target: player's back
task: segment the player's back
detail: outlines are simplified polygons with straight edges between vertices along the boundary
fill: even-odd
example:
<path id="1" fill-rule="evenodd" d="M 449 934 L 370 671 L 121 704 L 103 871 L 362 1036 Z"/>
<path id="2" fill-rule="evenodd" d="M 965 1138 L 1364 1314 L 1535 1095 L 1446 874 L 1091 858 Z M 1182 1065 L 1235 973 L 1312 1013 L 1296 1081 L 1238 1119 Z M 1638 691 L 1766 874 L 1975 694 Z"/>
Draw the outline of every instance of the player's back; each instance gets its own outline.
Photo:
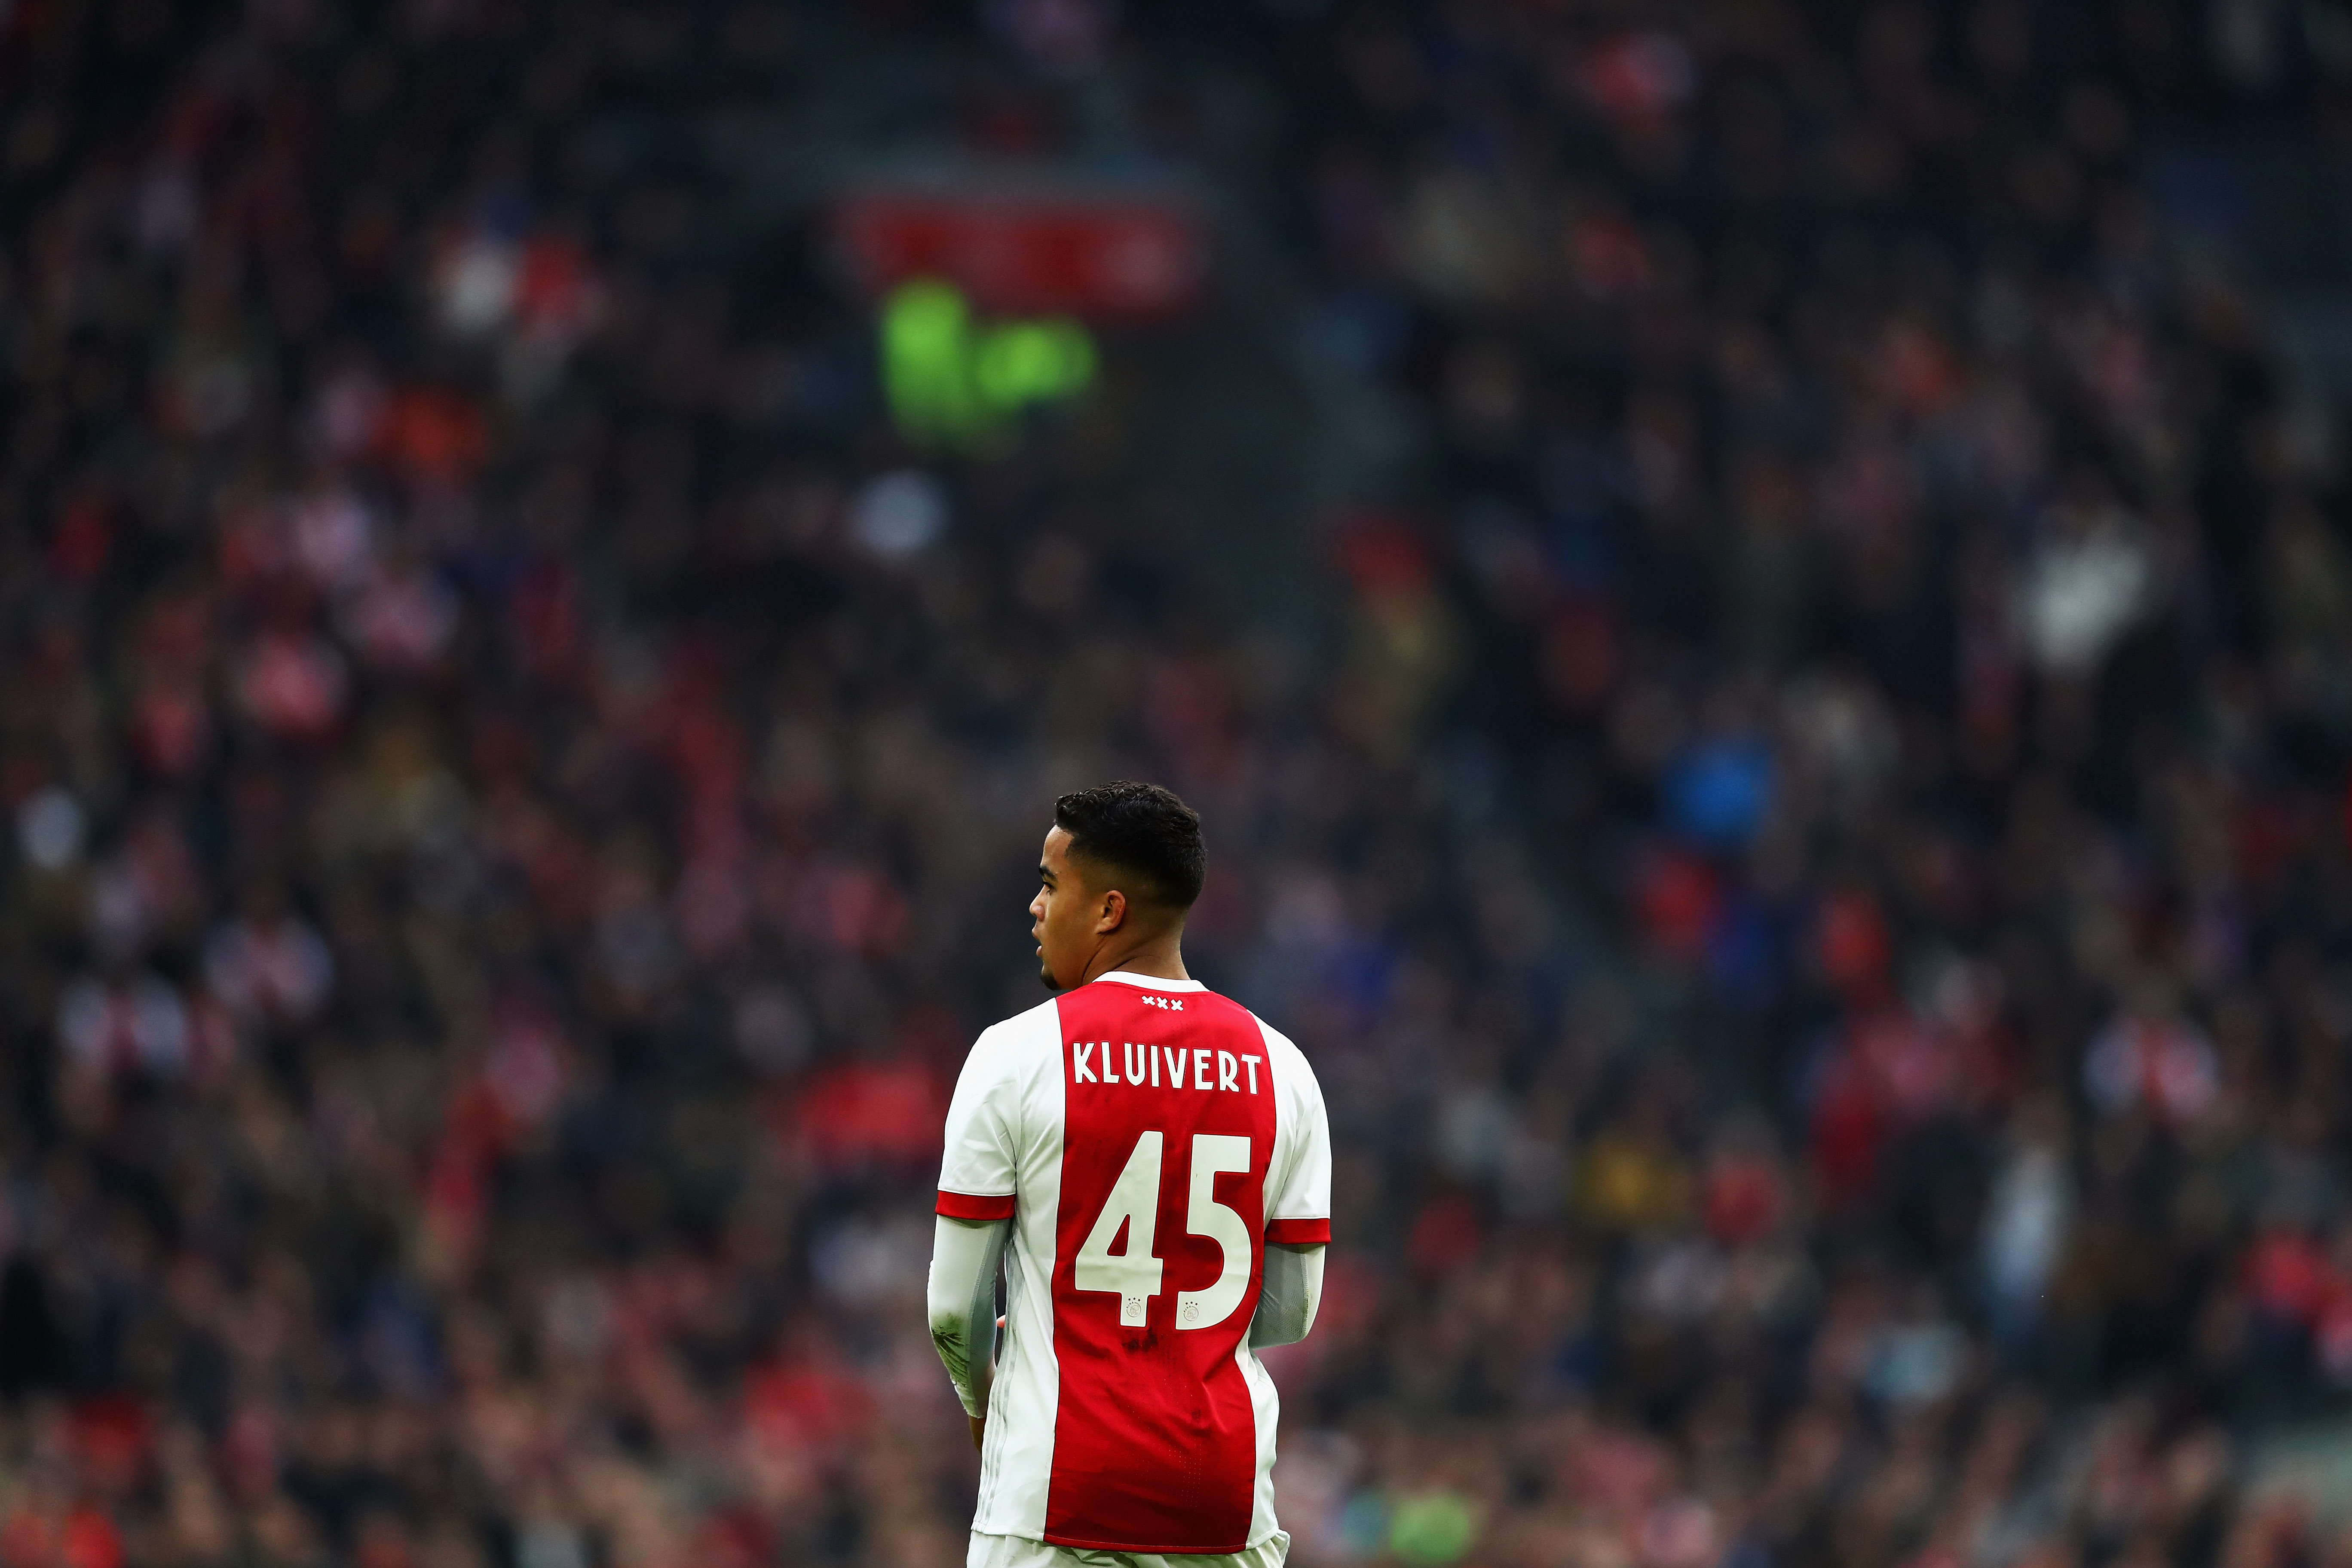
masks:
<path id="1" fill-rule="evenodd" d="M 1192 984 L 1114 973 L 984 1034 L 958 1087 L 940 1210 L 961 1218 L 1014 1217 L 1006 1339 L 991 1417 L 977 1529 L 1078 1546 L 1185 1553 L 1235 1552 L 1274 1532 L 1270 1478 L 1276 1410 L 1274 1388 L 1245 1343 L 1268 1240 L 1305 1244 L 1328 1240 L 1327 1161 L 1307 1157 L 1328 1143 L 1318 1090 L 1297 1049 L 1238 1005 Z"/>

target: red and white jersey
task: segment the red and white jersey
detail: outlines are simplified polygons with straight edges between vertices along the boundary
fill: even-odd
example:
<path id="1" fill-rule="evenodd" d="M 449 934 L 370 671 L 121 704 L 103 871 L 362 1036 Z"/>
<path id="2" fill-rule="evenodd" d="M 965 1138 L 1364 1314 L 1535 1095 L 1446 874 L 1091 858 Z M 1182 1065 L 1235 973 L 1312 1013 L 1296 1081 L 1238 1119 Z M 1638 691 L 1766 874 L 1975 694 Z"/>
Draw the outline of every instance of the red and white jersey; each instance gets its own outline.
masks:
<path id="1" fill-rule="evenodd" d="M 983 1032 L 969 1055 L 949 1111 L 938 1213 L 955 1218 L 1014 1220 L 1005 1260 L 1008 1306 L 988 1420 L 974 1531 L 1076 1547 L 1166 1553 L 1227 1553 L 1254 1547 L 1276 1532 L 1272 1484 L 1277 1409 L 1276 1390 L 1247 1342 L 1267 1241 L 1301 1245 L 1328 1241 L 1329 1132 L 1319 1087 L 1297 1047 L 1240 1005 L 1193 983 L 1112 973 Z"/>

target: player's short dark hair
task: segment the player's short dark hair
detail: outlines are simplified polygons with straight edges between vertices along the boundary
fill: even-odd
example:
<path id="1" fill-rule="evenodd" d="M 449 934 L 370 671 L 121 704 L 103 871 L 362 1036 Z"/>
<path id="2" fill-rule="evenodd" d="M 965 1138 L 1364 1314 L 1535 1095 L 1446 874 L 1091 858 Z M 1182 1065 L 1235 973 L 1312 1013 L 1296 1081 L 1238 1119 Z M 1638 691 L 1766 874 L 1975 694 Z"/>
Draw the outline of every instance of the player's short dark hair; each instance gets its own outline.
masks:
<path id="1" fill-rule="evenodd" d="M 1199 897 L 1205 871 L 1205 847 L 1199 816 L 1170 790 L 1153 784 L 1121 780 L 1063 795 L 1055 803 L 1054 822 L 1071 835 L 1070 855 L 1136 879 L 1140 885 L 1130 894 L 1180 909 L 1189 908 Z"/>

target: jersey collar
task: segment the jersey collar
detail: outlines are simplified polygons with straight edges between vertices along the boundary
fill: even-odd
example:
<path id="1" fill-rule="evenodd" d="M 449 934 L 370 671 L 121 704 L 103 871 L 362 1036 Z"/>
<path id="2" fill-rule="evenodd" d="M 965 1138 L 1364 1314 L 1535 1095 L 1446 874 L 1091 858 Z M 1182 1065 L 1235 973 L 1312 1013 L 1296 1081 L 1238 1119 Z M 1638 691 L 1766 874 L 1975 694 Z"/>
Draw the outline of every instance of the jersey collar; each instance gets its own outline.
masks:
<path id="1" fill-rule="evenodd" d="M 1173 992 L 1192 992 L 1205 990 L 1204 984 L 1197 980 L 1177 980 L 1146 975 L 1122 971 L 1112 971 L 1098 976 L 1090 984 L 1111 981 L 1144 988 Z"/>

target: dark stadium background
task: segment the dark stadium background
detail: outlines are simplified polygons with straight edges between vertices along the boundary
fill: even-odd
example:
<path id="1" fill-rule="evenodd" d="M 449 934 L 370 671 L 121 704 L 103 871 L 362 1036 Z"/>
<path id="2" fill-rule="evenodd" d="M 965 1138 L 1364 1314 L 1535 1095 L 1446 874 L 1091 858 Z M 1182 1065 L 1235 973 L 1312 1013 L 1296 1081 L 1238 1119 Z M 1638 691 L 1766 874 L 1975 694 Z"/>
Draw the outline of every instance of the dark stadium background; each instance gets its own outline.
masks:
<path id="1" fill-rule="evenodd" d="M 1022 910 L 1052 795 L 1121 773 L 1167 782 L 1205 814 L 1213 870 L 1188 949 L 1196 972 L 1296 1036 L 1320 1073 L 1339 1145 L 1330 1286 L 1314 1337 L 1271 1358 L 1286 1401 L 1279 1506 L 1307 1568 L 2340 1568 L 2352 1563 L 2351 525 L 2340 397 L 2352 387 L 2352 8 L 2336 0 L 0 0 L 0 1567 L 659 1568 L 959 1563 L 976 1466 L 919 1316 L 940 1114 L 970 1035 L 1038 996 Z"/>

